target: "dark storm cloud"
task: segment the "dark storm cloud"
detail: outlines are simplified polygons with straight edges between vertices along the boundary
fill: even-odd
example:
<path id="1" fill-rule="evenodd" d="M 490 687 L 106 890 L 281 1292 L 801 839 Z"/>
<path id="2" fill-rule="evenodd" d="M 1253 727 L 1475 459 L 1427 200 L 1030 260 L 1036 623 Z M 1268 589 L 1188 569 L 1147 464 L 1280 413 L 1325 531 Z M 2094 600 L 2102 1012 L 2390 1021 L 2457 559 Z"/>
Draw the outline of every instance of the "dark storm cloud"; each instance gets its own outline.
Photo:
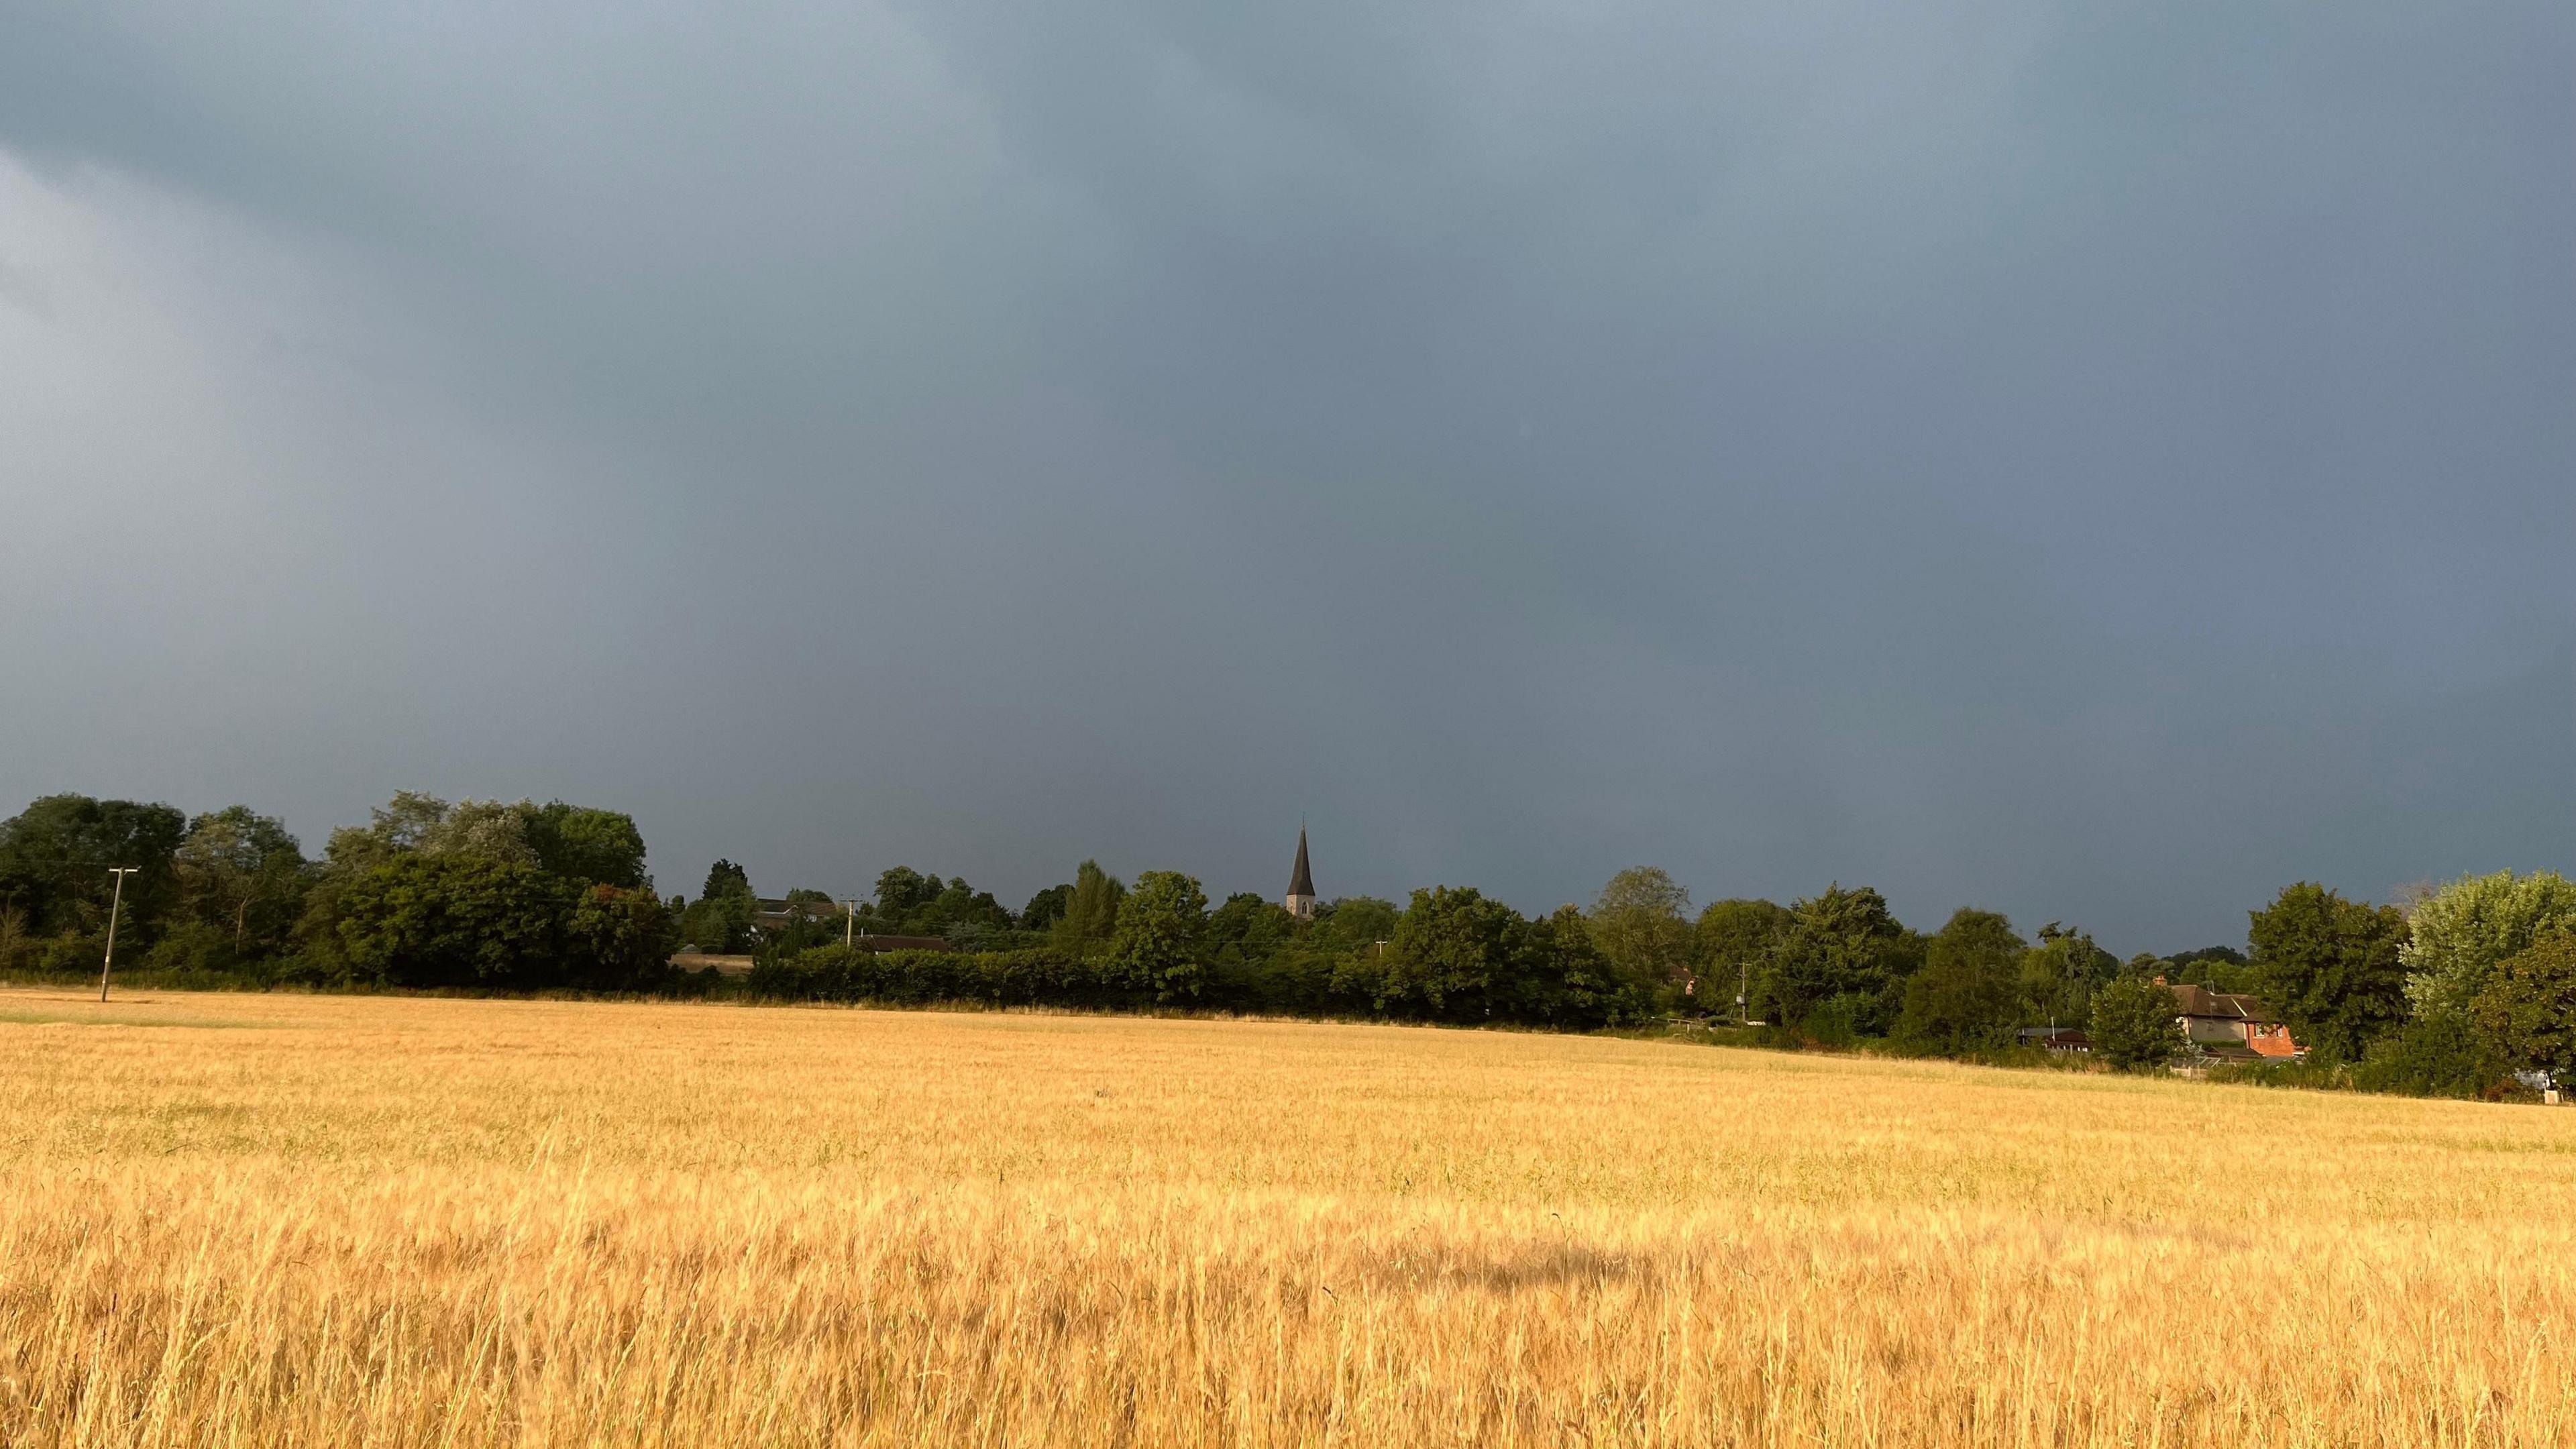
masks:
<path id="1" fill-rule="evenodd" d="M 0 7 L 0 366 L 18 380 L 10 567 L 6 784 L 274 802 L 312 833 L 396 788 L 573 795 L 636 808 L 668 884 L 729 852 L 766 885 L 849 885 L 900 859 L 1025 893 L 1087 855 L 1275 892 L 1296 815 L 1311 817 L 1327 893 L 1470 880 L 1536 907 L 1583 895 L 1619 865 L 1662 862 L 1706 897 L 1874 880 L 1920 925 L 1967 901 L 2089 924 L 2122 950 L 2237 936 L 2245 907 L 2303 875 L 2372 894 L 2423 876 L 2570 862 L 2576 331 L 2575 27 L 2559 7 L 1945 5 L 1061 7 L 968 3 L 725 15 L 662 7 Z"/>

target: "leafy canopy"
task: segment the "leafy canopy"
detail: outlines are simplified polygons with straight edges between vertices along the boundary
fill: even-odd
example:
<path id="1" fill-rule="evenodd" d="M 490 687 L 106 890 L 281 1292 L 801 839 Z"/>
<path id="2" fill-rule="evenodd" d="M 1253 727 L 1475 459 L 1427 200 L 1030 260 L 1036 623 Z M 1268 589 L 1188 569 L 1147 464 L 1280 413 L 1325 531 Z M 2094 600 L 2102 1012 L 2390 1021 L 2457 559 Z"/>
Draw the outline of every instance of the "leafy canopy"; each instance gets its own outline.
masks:
<path id="1" fill-rule="evenodd" d="M 2406 914 L 2392 906 L 2376 907 L 2348 900 L 2320 884 L 2301 882 L 2285 889 L 2271 906 L 2252 914 L 2249 934 L 2254 953 L 2249 972 L 2255 993 L 2289 1025 L 2293 1034 L 2321 1062 L 2357 1062 L 2370 1041 L 2396 1027 L 2406 1016 L 2406 975 L 2400 952 L 2408 938 Z"/>
<path id="2" fill-rule="evenodd" d="M 2508 871 L 2453 881 L 2418 904 L 2410 915 L 2410 934 L 2399 953 L 2408 974 L 2405 992 L 2416 1015 L 2465 1014 L 2496 965 L 2528 948 L 2546 930 L 2576 928 L 2576 884 L 2551 871 L 2519 877 Z"/>

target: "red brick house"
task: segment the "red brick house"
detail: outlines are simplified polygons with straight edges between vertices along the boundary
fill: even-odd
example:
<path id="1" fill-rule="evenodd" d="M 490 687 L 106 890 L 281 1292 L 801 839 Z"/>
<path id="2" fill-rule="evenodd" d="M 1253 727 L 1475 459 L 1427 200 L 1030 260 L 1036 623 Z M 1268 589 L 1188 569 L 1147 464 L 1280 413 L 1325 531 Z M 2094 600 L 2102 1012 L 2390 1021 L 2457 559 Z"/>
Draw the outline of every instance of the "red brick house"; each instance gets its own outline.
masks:
<path id="1" fill-rule="evenodd" d="M 2154 981 L 2175 997 L 2178 1019 L 2194 1048 L 2211 1056 L 2247 1060 L 2283 1060 L 2305 1052 L 2292 1038 L 2288 1028 L 2256 996 L 2217 992 L 2196 984 L 2170 985 L 2160 976 Z"/>

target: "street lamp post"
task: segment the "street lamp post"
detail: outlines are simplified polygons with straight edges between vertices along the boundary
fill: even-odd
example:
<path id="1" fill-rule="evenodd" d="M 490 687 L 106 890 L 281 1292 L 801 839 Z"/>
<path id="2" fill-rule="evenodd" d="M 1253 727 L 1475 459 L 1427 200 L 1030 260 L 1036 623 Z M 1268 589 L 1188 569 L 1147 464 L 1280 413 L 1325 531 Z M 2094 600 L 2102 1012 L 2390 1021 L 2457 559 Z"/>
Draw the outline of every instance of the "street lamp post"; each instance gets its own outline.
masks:
<path id="1" fill-rule="evenodd" d="M 123 881 L 126 876 L 136 872 L 140 868 L 110 868 L 115 878 L 115 887 L 112 897 L 111 914 L 102 969 L 100 999 L 102 1003 L 107 1001 L 118 917 L 121 911 L 121 894 Z"/>

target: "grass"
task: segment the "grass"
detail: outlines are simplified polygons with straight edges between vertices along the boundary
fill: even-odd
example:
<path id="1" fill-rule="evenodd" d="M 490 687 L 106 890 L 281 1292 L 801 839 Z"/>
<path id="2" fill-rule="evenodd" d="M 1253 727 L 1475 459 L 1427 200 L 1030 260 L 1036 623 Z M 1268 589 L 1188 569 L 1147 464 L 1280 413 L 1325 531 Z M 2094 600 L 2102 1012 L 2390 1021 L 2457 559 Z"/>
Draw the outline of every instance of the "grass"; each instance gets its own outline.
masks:
<path id="1" fill-rule="evenodd" d="M 1379 1027 L 634 1004 L 270 996 L 117 1003 L 93 1030 L 23 1023 L 99 1009 L 69 993 L 0 992 L 0 1443 L 15 1445 L 1431 1444 L 2540 1445 L 2576 1443 L 2576 1112 L 1593 1039 Z"/>

